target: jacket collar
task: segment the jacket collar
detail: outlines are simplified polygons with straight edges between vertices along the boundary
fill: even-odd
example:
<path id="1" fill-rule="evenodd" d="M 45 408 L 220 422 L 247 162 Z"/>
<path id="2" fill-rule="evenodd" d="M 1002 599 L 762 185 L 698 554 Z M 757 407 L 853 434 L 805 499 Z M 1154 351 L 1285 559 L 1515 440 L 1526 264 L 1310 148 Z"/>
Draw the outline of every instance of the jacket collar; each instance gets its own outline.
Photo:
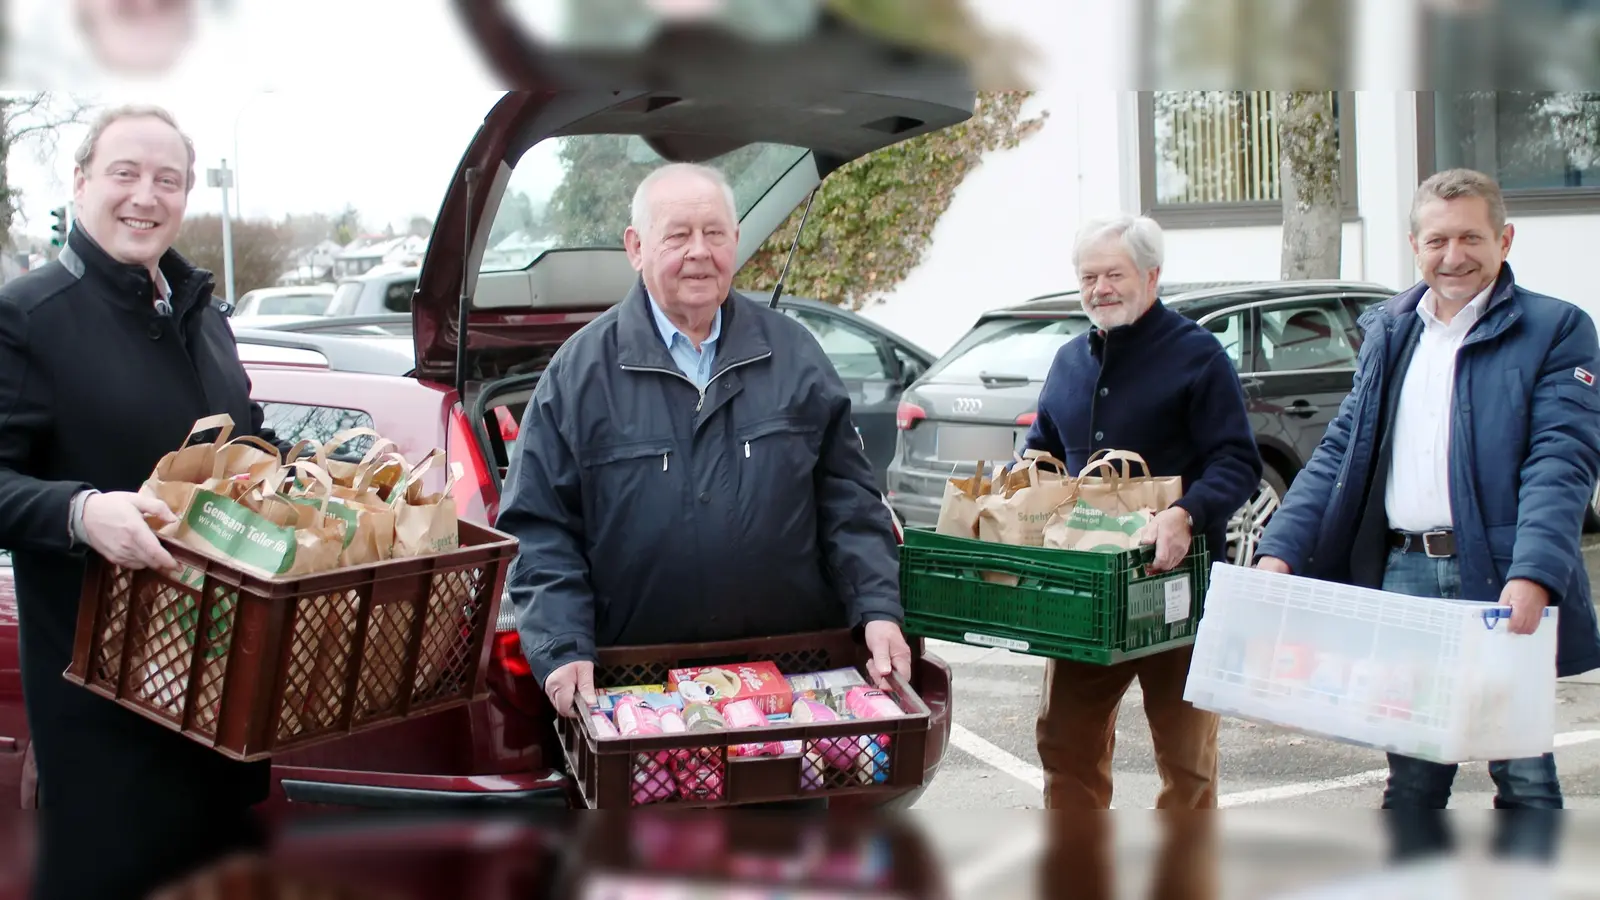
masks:
<path id="1" fill-rule="evenodd" d="M 679 371 L 662 339 L 642 279 L 637 281 L 618 308 L 617 355 L 619 364 L 630 367 L 660 369 L 673 372 Z M 759 307 L 731 290 L 721 307 L 721 332 L 717 346 L 716 369 L 718 374 L 727 369 L 771 354 L 771 347 L 759 318 Z"/>
<path id="2" fill-rule="evenodd" d="M 1168 315 L 1170 311 L 1158 297 L 1147 311 L 1133 322 L 1126 325 L 1116 326 L 1104 332 L 1097 327 L 1091 327 L 1089 334 L 1090 352 L 1098 358 L 1102 353 L 1108 340 L 1115 338 L 1121 347 L 1128 340 L 1140 340 L 1158 331 Z"/>
<path id="3" fill-rule="evenodd" d="M 106 298 L 119 306 L 135 311 L 151 311 L 154 307 L 155 285 L 147 268 L 140 265 L 123 263 L 110 256 L 96 241 L 80 228 L 74 227 L 69 234 L 67 243 L 58 260 L 78 279 L 93 277 L 101 280 L 111 288 Z M 207 270 L 197 268 L 174 249 L 169 248 L 158 264 L 168 283 L 175 315 L 183 315 L 206 297 L 212 285 L 212 274 Z"/>
<path id="4" fill-rule="evenodd" d="M 1468 340 L 1475 341 L 1493 338 L 1510 326 L 1520 315 L 1519 305 L 1515 302 L 1517 287 L 1513 270 L 1508 262 L 1504 261 L 1483 313 Z M 1368 331 L 1379 328 L 1392 332 L 1396 325 L 1416 318 L 1417 308 L 1429 288 L 1425 281 L 1418 283 L 1365 313 L 1361 318 L 1362 327 Z"/>

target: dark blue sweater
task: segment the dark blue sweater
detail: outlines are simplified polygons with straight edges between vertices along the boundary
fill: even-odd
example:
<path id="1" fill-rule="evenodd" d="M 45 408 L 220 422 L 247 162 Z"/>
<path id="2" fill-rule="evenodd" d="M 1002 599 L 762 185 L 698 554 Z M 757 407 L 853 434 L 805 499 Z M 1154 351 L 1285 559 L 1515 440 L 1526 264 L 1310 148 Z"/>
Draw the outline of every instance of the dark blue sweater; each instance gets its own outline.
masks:
<path id="1" fill-rule="evenodd" d="M 1041 390 L 1037 419 L 1026 437 L 1027 448 L 1046 450 L 1066 462 L 1075 476 L 1098 449 L 1130 450 L 1143 456 L 1155 476 L 1181 475 L 1185 492 L 1178 504 L 1194 518 L 1194 534 L 1205 533 L 1212 559 L 1223 558 L 1228 519 L 1251 497 L 1261 479 L 1262 463 L 1249 421 L 1239 376 L 1215 335 L 1158 302 L 1135 323 L 1103 333 L 1095 327 L 1060 348 Z"/>

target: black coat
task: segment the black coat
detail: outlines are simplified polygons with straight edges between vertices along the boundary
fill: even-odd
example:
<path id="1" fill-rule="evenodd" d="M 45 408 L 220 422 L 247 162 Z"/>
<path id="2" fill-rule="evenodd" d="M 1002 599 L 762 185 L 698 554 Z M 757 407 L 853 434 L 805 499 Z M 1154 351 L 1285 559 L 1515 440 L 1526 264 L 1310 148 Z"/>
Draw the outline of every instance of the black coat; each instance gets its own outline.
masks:
<path id="1" fill-rule="evenodd" d="M 233 416 L 236 435 L 261 432 L 261 409 L 249 399 L 250 385 L 225 316 L 212 302 L 213 277 L 169 250 L 160 266 L 172 290 L 172 314 L 162 317 L 154 308 L 152 279 L 144 268 L 117 263 L 82 231 L 73 230 L 61 259 L 0 288 L 0 546 L 13 552 L 26 706 L 41 786 L 42 822 L 46 825 L 41 874 L 51 896 L 133 896 L 136 889 L 187 865 L 200 837 L 226 831 L 225 821 L 267 796 L 269 765 L 239 764 L 66 681 L 61 677 L 70 660 L 86 551 L 72 549 L 68 521 L 70 497 L 87 486 L 106 491 L 136 491 L 162 455 L 180 446 L 197 418 L 224 412 Z M 59 839 L 64 833 L 77 839 L 70 848 Z M 71 852 L 76 864 L 56 854 Z"/>
<path id="2" fill-rule="evenodd" d="M 508 586 L 523 645 L 539 681 L 567 662 L 594 658 L 596 647 L 726 640 L 860 626 L 875 620 L 901 621 L 897 549 L 891 519 L 850 418 L 850 396 L 817 341 L 797 321 L 735 294 L 724 302 L 713 376 L 703 393 L 679 371 L 657 329 L 642 282 L 626 298 L 569 339 L 556 354 L 527 406 L 497 525 L 521 541 Z"/>

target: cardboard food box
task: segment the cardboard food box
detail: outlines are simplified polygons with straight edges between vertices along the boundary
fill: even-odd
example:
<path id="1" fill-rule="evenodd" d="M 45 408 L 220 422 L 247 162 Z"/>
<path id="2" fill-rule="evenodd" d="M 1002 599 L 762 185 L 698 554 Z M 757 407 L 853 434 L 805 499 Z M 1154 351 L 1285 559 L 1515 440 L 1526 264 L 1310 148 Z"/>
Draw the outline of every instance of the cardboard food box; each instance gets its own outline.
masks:
<path id="1" fill-rule="evenodd" d="M 705 702 L 720 710 L 726 703 L 741 699 L 753 699 L 765 715 L 788 714 L 792 708 L 793 693 L 786 679 L 772 662 L 759 662 L 678 669 L 669 672 L 668 688 L 679 693 L 687 703 Z"/>

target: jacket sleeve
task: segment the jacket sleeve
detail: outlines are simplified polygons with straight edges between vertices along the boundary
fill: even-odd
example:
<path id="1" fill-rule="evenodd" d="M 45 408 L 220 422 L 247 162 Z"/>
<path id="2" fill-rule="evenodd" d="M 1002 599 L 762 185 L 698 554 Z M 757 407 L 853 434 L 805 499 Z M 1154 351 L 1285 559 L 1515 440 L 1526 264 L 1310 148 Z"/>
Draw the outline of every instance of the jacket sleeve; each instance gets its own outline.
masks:
<path id="1" fill-rule="evenodd" d="M 1330 502 L 1336 481 L 1349 449 L 1355 424 L 1355 409 L 1371 370 L 1378 365 L 1379 341 L 1363 342 L 1351 388 L 1308 463 L 1295 477 L 1279 508 L 1272 516 L 1258 549 L 1256 558 L 1271 557 L 1283 560 L 1296 575 L 1302 573 L 1319 534 L 1323 516 Z"/>
<path id="2" fill-rule="evenodd" d="M 1202 475 L 1188 486 L 1182 498 L 1174 505 L 1186 510 L 1193 519 L 1194 532 L 1204 532 L 1220 522 L 1226 522 L 1252 495 L 1260 484 L 1263 465 L 1248 416 L 1244 394 L 1238 374 L 1223 352 L 1213 354 L 1200 378 L 1195 382 L 1189 432 L 1199 444 L 1198 451 L 1206 463 Z M 1211 554 L 1221 554 L 1222 548 L 1211 548 Z"/>
<path id="3" fill-rule="evenodd" d="M 26 474 L 38 457 L 54 416 L 50 387 L 37 369 L 29 339 L 29 322 L 25 313 L 12 301 L 0 299 L 0 549 L 68 553 L 74 549 L 68 523 L 72 496 L 91 487 L 87 483 L 43 480 Z"/>
<path id="4" fill-rule="evenodd" d="M 1593 382 L 1595 373 L 1600 371 L 1600 350 L 1593 321 L 1579 310 L 1569 308 L 1555 343 L 1547 354 L 1534 385 L 1529 410 L 1529 449 L 1521 468 L 1518 515 L 1512 559 L 1506 579 L 1522 578 L 1538 582 L 1550 592 L 1552 605 L 1563 596 L 1582 560 L 1581 539 L 1583 518 L 1600 470 L 1600 391 Z M 1591 374 L 1587 383 L 1580 377 L 1580 369 Z"/>
<path id="5" fill-rule="evenodd" d="M 562 428 L 560 359 L 556 359 L 540 379 L 524 413 L 515 457 L 511 459 L 496 527 L 518 539 L 519 549 L 507 579 L 509 596 L 522 645 L 533 672 L 541 685 L 555 669 L 574 661 L 595 661 L 595 600 L 589 578 L 580 473 L 575 452 Z"/>
<path id="6" fill-rule="evenodd" d="M 852 422 L 849 395 L 832 365 L 824 357 L 820 366 L 829 417 L 823 436 L 815 477 L 820 547 L 831 579 L 847 610 L 852 628 L 877 620 L 903 622 L 904 615 L 899 592 L 898 549 L 890 513 L 877 489 L 875 476 Z"/>
<path id="7" fill-rule="evenodd" d="M 1047 452 L 1059 460 L 1065 461 L 1066 455 L 1059 431 L 1056 427 L 1050 414 L 1050 400 L 1054 395 L 1052 391 L 1052 384 L 1061 365 L 1062 356 L 1066 351 L 1064 346 L 1058 353 L 1040 389 L 1035 418 L 1024 439 L 1024 448 L 1028 450 L 1041 450 Z"/>

